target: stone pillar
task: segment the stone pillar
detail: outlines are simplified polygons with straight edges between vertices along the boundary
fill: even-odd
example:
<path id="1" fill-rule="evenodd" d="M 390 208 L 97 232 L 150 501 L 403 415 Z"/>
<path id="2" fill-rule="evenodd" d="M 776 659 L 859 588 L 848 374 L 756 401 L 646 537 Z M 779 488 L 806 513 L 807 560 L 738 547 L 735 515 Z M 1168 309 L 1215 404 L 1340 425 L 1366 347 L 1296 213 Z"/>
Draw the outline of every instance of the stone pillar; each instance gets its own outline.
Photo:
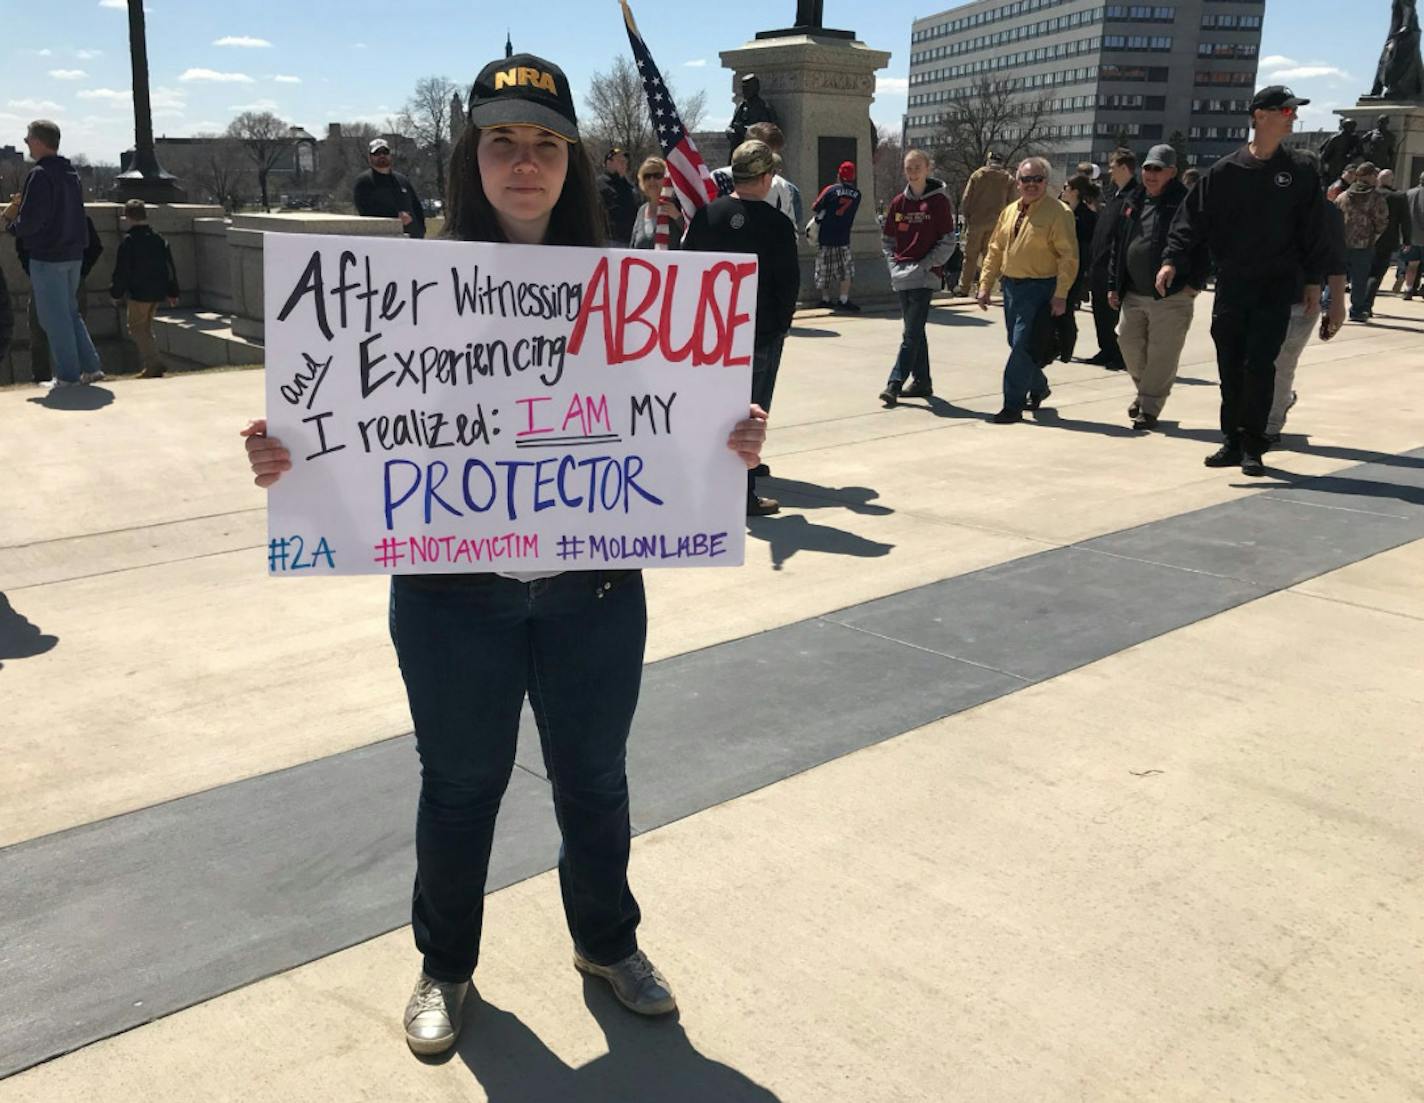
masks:
<path id="1" fill-rule="evenodd" d="M 1355 107 L 1334 109 L 1337 115 L 1357 120 L 1357 134 L 1362 137 L 1375 128 L 1377 118 L 1382 115 L 1388 116 L 1391 129 L 1396 137 L 1396 156 L 1394 165 L 1381 164 L 1376 167 L 1394 169 L 1396 190 L 1404 191 L 1418 184 L 1420 173 L 1424 171 L 1424 102 L 1398 102 L 1362 97 Z"/>
<path id="2" fill-rule="evenodd" d="M 236 336 L 261 343 L 264 337 L 263 239 L 266 232 L 397 237 L 404 234 L 399 220 L 312 212 L 236 214 L 227 229 L 228 256 L 230 279 L 227 291 L 232 303 L 232 331 Z"/>
<path id="3" fill-rule="evenodd" d="M 809 220 L 809 207 L 824 186 L 835 181 L 836 166 L 847 159 L 857 164 L 857 183 L 864 196 L 851 236 L 856 265 L 854 297 L 859 300 L 885 299 L 891 295 L 888 274 L 880 250 L 880 233 L 874 210 L 872 123 L 869 110 L 874 98 L 875 72 L 885 67 L 892 55 L 840 34 L 823 34 L 812 31 L 757 39 L 737 49 L 720 52 L 722 66 L 732 70 L 734 95 L 744 74 L 754 73 L 760 80 L 762 97 L 775 108 L 786 137 L 783 174 L 800 188 Z M 821 297 L 813 284 L 815 250 L 799 232 L 803 302 L 814 303 Z"/>

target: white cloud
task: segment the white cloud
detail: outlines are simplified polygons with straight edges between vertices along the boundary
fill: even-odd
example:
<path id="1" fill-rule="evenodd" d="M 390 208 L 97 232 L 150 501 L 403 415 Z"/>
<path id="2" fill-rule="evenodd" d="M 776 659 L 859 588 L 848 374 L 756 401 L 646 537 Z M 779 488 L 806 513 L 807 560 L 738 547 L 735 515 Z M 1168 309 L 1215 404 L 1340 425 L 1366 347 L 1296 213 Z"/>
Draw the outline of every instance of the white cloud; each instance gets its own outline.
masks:
<path id="1" fill-rule="evenodd" d="M 189 68 L 182 73 L 178 79 L 183 82 L 192 82 L 197 81 L 219 83 L 254 83 L 253 79 L 246 74 L 221 72 L 205 68 Z"/>
<path id="2" fill-rule="evenodd" d="M 88 100 L 131 101 L 131 90 L 118 90 L 105 88 L 79 90 L 76 94 L 78 98 Z"/>
<path id="3" fill-rule="evenodd" d="M 279 74 L 272 78 L 276 83 L 297 84 L 303 83 L 301 78 L 293 75 L 283 75 Z"/>
<path id="4" fill-rule="evenodd" d="M 269 99 L 260 99 L 251 103 L 228 106 L 227 110 L 238 112 L 277 112 L 280 108 L 276 101 Z"/>
<path id="5" fill-rule="evenodd" d="M 12 99 L 7 102 L 7 106 L 15 109 L 37 113 L 56 113 L 61 112 L 65 109 L 59 104 L 52 101 L 28 98 Z"/>
<path id="6" fill-rule="evenodd" d="M 103 51 L 95 49 L 80 49 L 75 52 L 75 56 L 81 60 L 90 60 L 102 56 Z"/>
<path id="7" fill-rule="evenodd" d="M 53 69 L 48 71 L 48 75 L 55 79 L 64 80 L 75 80 L 87 78 L 87 73 L 83 70 L 77 69 Z"/>
<path id="8" fill-rule="evenodd" d="M 1303 80 L 1322 78 L 1327 77 L 1340 80 L 1351 80 L 1350 74 L 1338 67 L 1326 64 L 1307 64 L 1288 68 L 1274 70 L 1270 73 L 1271 79 L 1276 81 Z"/>
<path id="9" fill-rule="evenodd" d="M 255 48 L 269 48 L 273 45 L 270 41 L 256 37 L 241 35 L 243 36 L 224 36 L 214 41 L 212 45 L 222 47 Z"/>
<path id="10" fill-rule="evenodd" d="M 363 50 L 368 48 L 366 43 L 362 42 L 354 43 L 352 48 L 357 49 Z"/>
<path id="11" fill-rule="evenodd" d="M 182 109 L 186 107 L 186 91 L 160 86 L 155 86 L 150 91 L 150 104 L 153 109 Z"/>
<path id="12" fill-rule="evenodd" d="M 153 119 L 166 118 L 183 118 L 185 111 L 175 108 L 168 108 L 166 109 L 155 109 L 150 112 Z"/>
<path id="13" fill-rule="evenodd" d="M 50 48 L 43 48 L 41 49 L 25 51 L 35 56 L 46 57 L 52 56 L 53 52 Z"/>
<path id="14" fill-rule="evenodd" d="M 99 0 L 98 6 L 102 8 L 121 10 L 127 11 L 128 5 L 126 0 Z"/>
<path id="15" fill-rule="evenodd" d="M 683 63 L 685 67 L 701 68 L 707 66 L 707 59 L 703 58 L 689 60 Z"/>
<path id="16" fill-rule="evenodd" d="M 1282 55 L 1269 55 L 1261 59 L 1259 68 L 1263 71 L 1268 71 L 1280 68 L 1284 68 L 1293 67 L 1299 64 L 1296 60 Z"/>
<path id="17" fill-rule="evenodd" d="M 1300 109 L 1299 118 L 1296 129 L 1300 131 L 1323 130 L 1334 130 L 1338 126 L 1339 118 L 1334 114 L 1333 105 L 1327 104 L 1313 103 Z"/>
<path id="18" fill-rule="evenodd" d="M 877 76 L 875 92 L 879 95 L 905 95 L 908 90 L 908 78 Z"/>

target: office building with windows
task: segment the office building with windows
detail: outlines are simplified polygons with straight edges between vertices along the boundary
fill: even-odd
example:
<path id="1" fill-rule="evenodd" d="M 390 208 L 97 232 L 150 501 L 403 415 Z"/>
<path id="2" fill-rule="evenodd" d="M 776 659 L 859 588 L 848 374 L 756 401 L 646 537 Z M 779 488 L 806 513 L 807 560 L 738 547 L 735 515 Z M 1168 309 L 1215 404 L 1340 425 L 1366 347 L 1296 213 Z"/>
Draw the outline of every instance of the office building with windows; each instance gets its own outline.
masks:
<path id="1" fill-rule="evenodd" d="M 1248 106 L 1254 92 L 1265 0 L 1181 0 L 1164 4 L 1123 4 L 1092 0 L 977 0 L 913 22 L 911 35 L 908 104 L 903 135 L 907 146 L 934 146 L 945 104 L 987 80 L 1008 82 L 1017 96 L 1048 101 L 1041 141 L 1056 167 L 1088 160 L 1104 163 L 1111 149 L 1122 143 L 1142 154 L 1153 144 L 1166 141 L 1185 149 L 1187 163 L 1206 165 L 1240 145 L 1249 134 Z"/>

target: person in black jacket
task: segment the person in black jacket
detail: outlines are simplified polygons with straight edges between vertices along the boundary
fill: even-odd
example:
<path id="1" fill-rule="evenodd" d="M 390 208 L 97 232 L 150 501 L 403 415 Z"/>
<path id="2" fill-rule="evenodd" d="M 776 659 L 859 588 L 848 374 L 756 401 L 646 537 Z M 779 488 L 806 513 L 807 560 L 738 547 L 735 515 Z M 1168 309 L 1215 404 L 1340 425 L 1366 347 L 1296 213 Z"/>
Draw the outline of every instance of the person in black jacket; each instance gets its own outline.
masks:
<path id="1" fill-rule="evenodd" d="M 1176 380 L 1181 354 L 1193 318 L 1195 297 L 1204 288 L 1209 267 L 1206 245 L 1200 242 L 1164 293 L 1159 294 L 1155 286 L 1170 226 L 1188 191 L 1177 178 L 1176 152 L 1170 145 L 1154 145 L 1142 163 L 1142 182 L 1123 196 L 1122 210 L 1110 257 L 1108 282 L 1110 304 L 1121 311 L 1119 338 L 1125 365 L 1137 388 L 1137 397 L 1127 411 L 1135 430 L 1154 428 Z"/>
<path id="2" fill-rule="evenodd" d="M 605 212 L 608 224 L 608 243 L 611 247 L 628 248 L 639 206 L 637 194 L 627 177 L 629 162 L 627 152 L 616 146 L 609 149 L 605 157 L 603 174 L 599 181 L 599 193 Z"/>
<path id="3" fill-rule="evenodd" d="M 32 291 L 27 300 L 27 318 L 32 381 L 39 384 L 46 384 L 53 378 L 49 340 L 39 320 L 36 298 Z M 81 260 L 81 274 L 75 302 L 81 318 L 85 316 L 87 307 L 85 285 L 87 278 L 104 252 L 104 247 L 92 218 L 86 216 L 87 244 Z M 30 274 L 30 256 L 22 240 L 17 238 L 15 243 L 17 258 L 26 276 Z"/>
<path id="4" fill-rule="evenodd" d="M 1210 467 L 1240 466 L 1244 474 L 1258 476 L 1266 473 L 1261 456 L 1267 446 L 1266 425 L 1273 399 L 1275 362 L 1287 332 L 1292 302 L 1301 301 L 1309 314 L 1319 312 L 1321 275 L 1328 266 L 1325 219 L 1319 207 L 1326 201 L 1317 170 L 1282 144 L 1293 128 L 1298 108 L 1308 103 L 1284 86 L 1269 86 L 1258 91 L 1250 105 L 1254 135 L 1250 143 L 1211 165 L 1176 213 L 1155 287 L 1163 295 L 1205 241 L 1218 271 L 1212 326 L 1220 378 L 1222 447 L 1203 462 Z"/>
<path id="5" fill-rule="evenodd" d="M 1370 273 L 1366 311 L 1372 313 L 1376 295 L 1394 257 L 1399 250 L 1411 244 L 1411 218 L 1407 195 L 1394 189 L 1394 172 L 1389 169 L 1381 169 L 1376 187 L 1385 198 L 1390 221 L 1375 244 L 1375 254 Z"/>
<path id="6" fill-rule="evenodd" d="M 129 335 L 138 348 L 143 363 L 139 378 L 158 378 L 164 374 L 165 368 L 157 350 L 152 331 L 152 322 L 160 303 L 165 300 L 171 306 L 177 306 L 179 287 L 174 263 L 167 241 L 147 224 L 146 208 L 142 200 L 133 199 L 125 202 L 124 219 L 128 226 L 127 232 L 118 249 L 110 289 L 110 297 L 117 307 L 127 297 L 127 318 Z"/>
<path id="7" fill-rule="evenodd" d="M 1124 366 L 1117 333 L 1119 311 L 1112 306 L 1109 298 L 1108 273 L 1116 231 L 1121 214 L 1124 196 L 1136 186 L 1137 158 L 1129 149 L 1117 149 L 1109 156 L 1109 181 L 1105 188 L 1092 239 L 1089 275 L 1089 285 L 1092 296 L 1092 307 L 1099 352 L 1084 362 L 1101 365 L 1111 370 L 1123 370 Z"/>
<path id="8" fill-rule="evenodd" d="M 388 141 L 382 137 L 370 141 L 368 152 L 369 170 L 356 178 L 353 191 L 353 200 L 358 214 L 369 217 L 398 218 L 402 224 L 406 236 L 417 239 L 425 238 L 426 228 L 423 207 L 409 179 L 393 170 L 391 149 Z"/>
<path id="9" fill-rule="evenodd" d="M 751 139 L 735 148 L 730 164 L 736 191 L 696 211 L 683 243 L 684 250 L 756 254 L 759 261 L 751 401 L 769 414 L 785 338 L 791 326 L 800 286 L 796 234 L 789 220 L 766 202 L 776 170 L 774 154 L 765 143 Z M 748 515 L 763 516 L 778 512 L 779 502 L 755 494 L 756 469 L 748 472 Z"/>

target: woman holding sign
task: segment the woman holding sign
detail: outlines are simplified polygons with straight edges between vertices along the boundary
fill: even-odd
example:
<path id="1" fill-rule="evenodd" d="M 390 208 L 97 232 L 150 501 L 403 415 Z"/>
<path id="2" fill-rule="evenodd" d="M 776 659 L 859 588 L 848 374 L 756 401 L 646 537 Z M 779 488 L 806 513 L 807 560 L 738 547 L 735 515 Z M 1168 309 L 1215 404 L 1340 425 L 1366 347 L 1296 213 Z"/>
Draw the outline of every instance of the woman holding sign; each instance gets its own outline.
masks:
<path id="1" fill-rule="evenodd" d="M 560 886 L 579 971 L 608 980 L 619 1001 L 638 1014 L 667 1014 L 677 1005 L 666 981 L 636 944 L 640 912 L 626 880 L 631 835 L 624 752 L 641 682 L 646 615 L 642 578 L 638 571 L 394 576 L 392 581 L 390 626 L 412 713 L 422 774 L 412 924 L 424 965 L 404 1017 L 408 1044 L 418 1054 L 440 1053 L 455 1044 L 464 998 L 478 957 L 485 883 L 496 815 L 514 764 L 520 710 L 527 694 L 536 719 L 563 842 L 559 863 Z M 593 169 L 581 143 L 569 84 L 559 68 L 531 54 L 487 64 L 473 84 L 468 125 L 451 158 L 447 236 L 472 241 L 600 247 L 606 234 Z M 288 452 L 259 419 L 242 432 L 257 486 L 270 487 L 291 465 Z M 767 415 L 755 406 L 727 440 L 749 468 L 759 464 Z"/>

